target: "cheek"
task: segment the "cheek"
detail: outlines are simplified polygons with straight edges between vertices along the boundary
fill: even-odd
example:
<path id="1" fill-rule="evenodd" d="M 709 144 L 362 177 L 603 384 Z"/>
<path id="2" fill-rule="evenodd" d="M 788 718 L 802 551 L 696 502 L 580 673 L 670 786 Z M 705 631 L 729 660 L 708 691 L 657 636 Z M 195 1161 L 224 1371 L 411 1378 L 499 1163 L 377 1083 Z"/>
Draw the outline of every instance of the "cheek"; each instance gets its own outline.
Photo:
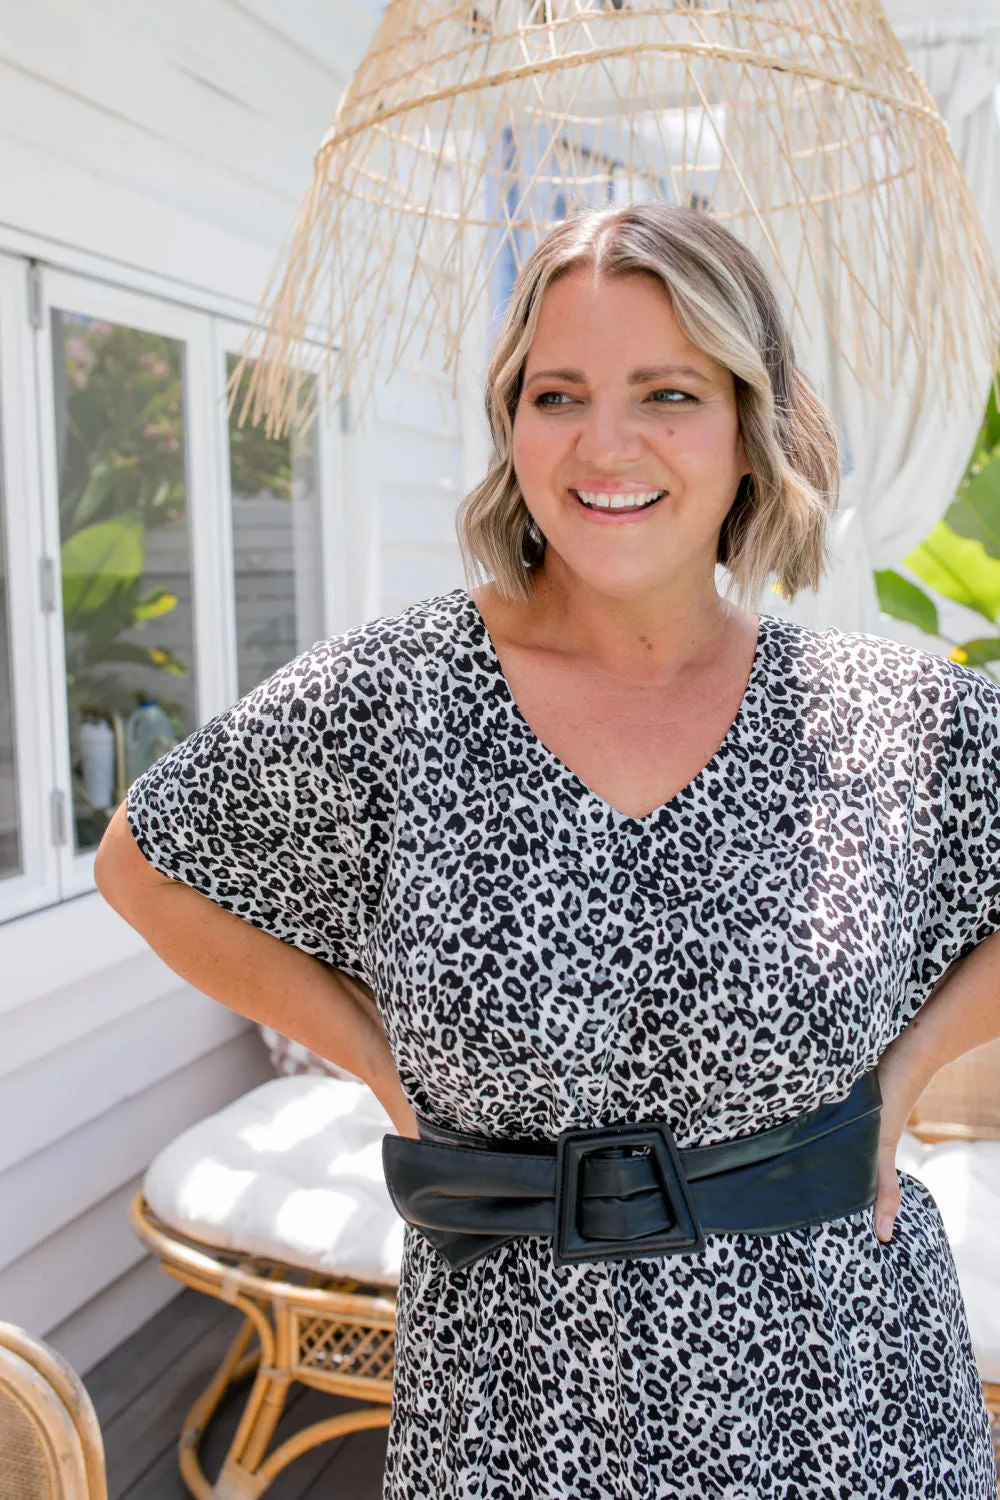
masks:
<path id="1" fill-rule="evenodd" d="M 730 422 L 716 421 L 682 426 L 680 422 L 667 436 L 669 460 L 679 476 L 703 488 L 727 491 L 742 471 L 741 442 L 738 431 Z"/>
<path id="2" fill-rule="evenodd" d="M 558 460 L 561 447 L 556 435 L 531 418 L 533 414 L 527 413 L 522 417 L 519 413 L 514 424 L 512 436 L 512 459 L 521 488 L 525 490 L 545 479 Z"/>

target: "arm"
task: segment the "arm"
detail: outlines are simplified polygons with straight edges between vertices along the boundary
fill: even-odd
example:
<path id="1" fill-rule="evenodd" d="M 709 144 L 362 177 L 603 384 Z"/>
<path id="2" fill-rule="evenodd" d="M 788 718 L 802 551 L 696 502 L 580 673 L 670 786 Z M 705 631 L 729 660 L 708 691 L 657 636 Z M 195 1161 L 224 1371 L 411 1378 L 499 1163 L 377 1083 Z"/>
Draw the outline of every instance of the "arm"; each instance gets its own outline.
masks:
<path id="1" fill-rule="evenodd" d="M 363 984 L 249 924 L 188 886 L 159 874 L 144 858 L 128 827 L 124 803 L 116 812 L 102 840 L 95 863 L 95 876 L 100 894 L 135 929 L 174 972 L 213 999 L 256 1022 L 262 1022 L 356 1075 L 371 1087 L 401 1135 L 417 1136 L 415 1113 L 403 1094 L 373 997 Z"/>
<path id="2" fill-rule="evenodd" d="M 879 1238 L 888 1241 L 901 1198 L 894 1162 L 899 1138 L 920 1096 L 940 1069 L 973 1049 L 1000 1038 L 1000 931 L 981 943 L 945 973 L 908 1027 L 888 1045 L 877 1066 L 883 1102 L 878 1196 L 873 1210 Z M 879 1221 L 887 1217 L 889 1225 L 884 1230 Z"/>

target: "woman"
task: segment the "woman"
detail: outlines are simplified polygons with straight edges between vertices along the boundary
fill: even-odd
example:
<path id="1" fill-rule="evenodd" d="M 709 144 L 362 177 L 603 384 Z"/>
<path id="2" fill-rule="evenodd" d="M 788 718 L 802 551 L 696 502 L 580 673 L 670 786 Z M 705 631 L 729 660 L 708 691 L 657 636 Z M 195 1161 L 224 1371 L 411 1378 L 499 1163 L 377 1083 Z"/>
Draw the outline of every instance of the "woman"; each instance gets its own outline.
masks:
<path id="1" fill-rule="evenodd" d="M 944 1063 L 1000 1034 L 999 690 L 974 671 L 877 637 L 815 631 L 745 606 L 772 575 L 787 597 L 819 580 L 838 472 L 831 423 L 797 366 L 774 296 L 753 256 L 704 214 L 650 205 L 569 220 L 544 241 L 521 273 L 496 344 L 487 384 L 494 459 L 459 515 L 466 558 L 493 578 L 471 594 L 459 588 L 313 647 L 135 782 L 98 855 L 99 888 L 178 973 L 223 1003 L 302 1042 L 369 1082 L 397 1126 L 385 1152 L 406 1207 L 451 1163 L 545 1179 L 545 1202 L 509 1205 L 490 1239 L 481 1183 L 438 1219 L 408 1207 L 385 1492 L 395 1500 L 585 1500 L 749 1497 L 992 1500 L 996 1490 L 986 1415 L 953 1262 L 934 1200 L 919 1181 L 893 1168 L 897 1138 L 919 1095 Z M 572 1134 L 659 1123 L 645 1144 L 591 1157 L 589 1189 L 551 1169 Z M 765 1191 L 792 1173 L 777 1233 L 745 1159 L 750 1139 L 784 1145 Z M 599 1172 L 647 1172 L 656 1158 L 655 1190 L 597 1192 Z M 704 1147 L 735 1153 L 740 1168 L 694 1181 Z M 640 1205 L 663 1245 L 632 1254 Z M 739 606 L 716 592 L 717 563 L 735 580 Z M 841 1133 L 792 1151 L 834 1115 Z M 551 1233 L 521 1230 L 545 1209 Z"/>

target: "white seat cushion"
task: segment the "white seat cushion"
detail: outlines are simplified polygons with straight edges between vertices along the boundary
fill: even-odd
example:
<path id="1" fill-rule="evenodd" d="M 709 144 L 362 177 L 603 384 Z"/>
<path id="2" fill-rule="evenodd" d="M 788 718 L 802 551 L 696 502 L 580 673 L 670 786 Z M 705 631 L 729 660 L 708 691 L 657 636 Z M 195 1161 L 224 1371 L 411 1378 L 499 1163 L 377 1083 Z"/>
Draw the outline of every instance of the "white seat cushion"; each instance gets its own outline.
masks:
<path id="1" fill-rule="evenodd" d="M 168 1226 L 214 1247 L 272 1257 L 306 1269 L 390 1284 L 398 1284 L 404 1225 L 386 1189 L 381 1157 L 382 1136 L 395 1131 L 391 1120 L 371 1090 L 363 1083 L 307 1075 L 281 1078 L 266 1083 L 181 1134 L 155 1158 L 145 1177 L 145 1196 L 153 1210 Z"/>
<path id="2" fill-rule="evenodd" d="M 977 1363 L 983 1379 L 1000 1382 L 1000 1141 L 950 1141 L 928 1144 L 904 1131 L 897 1149 L 896 1166 L 925 1182 L 939 1208 L 951 1246 L 966 1307 Z"/>

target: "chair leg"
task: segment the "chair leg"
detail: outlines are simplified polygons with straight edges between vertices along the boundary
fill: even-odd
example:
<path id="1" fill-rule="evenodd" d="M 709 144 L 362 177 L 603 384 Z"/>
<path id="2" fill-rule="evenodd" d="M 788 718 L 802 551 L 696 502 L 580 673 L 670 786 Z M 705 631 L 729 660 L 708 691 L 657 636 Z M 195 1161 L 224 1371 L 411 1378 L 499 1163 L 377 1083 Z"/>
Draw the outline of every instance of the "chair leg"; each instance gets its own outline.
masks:
<path id="1" fill-rule="evenodd" d="M 288 1465 L 307 1451 L 320 1444 L 358 1431 L 389 1427 L 391 1413 L 389 1406 L 379 1406 L 348 1413 L 316 1422 L 302 1429 L 287 1440 L 268 1457 L 261 1470 L 270 1483 Z"/>
<path id="2" fill-rule="evenodd" d="M 256 1330 L 253 1318 L 246 1317 L 210 1383 L 193 1404 L 183 1423 L 179 1443 L 179 1466 L 183 1483 L 196 1500 L 212 1500 L 212 1485 L 200 1467 L 199 1449 L 203 1435 L 229 1386 L 252 1371 L 259 1361 L 259 1351 L 246 1352 Z"/>
<path id="3" fill-rule="evenodd" d="M 247 1317 L 211 1382 L 192 1407 L 182 1429 L 180 1445 L 180 1471 L 184 1483 L 197 1500 L 253 1500 L 267 1488 L 271 1480 L 256 1473 L 284 1407 L 290 1379 L 287 1373 L 274 1369 L 275 1334 L 264 1310 L 248 1299 L 234 1297 L 233 1301 Z M 246 1401 L 239 1424 L 218 1478 L 213 1485 L 202 1470 L 199 1453 L 202 1438 L 227 1389 L 237 1379 L 256 1368 L 257 1374 Z M 259 1352 L 246 1353 L 255 1332 L 259 1341 Z"/>
<path id="4" fill-rule="evenodd" d="M 284 1345 L 288 1338 L 284 1327 L 288 1313 L 275 1308 L 276 1328 L 271 1322 L 264 1309 L 248 1300 L 239 1299 L 238 1303 L 254 1323 L 260 1344 L 260 1358 L 256 1376 L 227 1456 L 211 1493 L 212 1500 L 255 1500 L 269 1485 L 270 1479 L 258 1472 L 284 1408 L 292 1378 Z"/>

